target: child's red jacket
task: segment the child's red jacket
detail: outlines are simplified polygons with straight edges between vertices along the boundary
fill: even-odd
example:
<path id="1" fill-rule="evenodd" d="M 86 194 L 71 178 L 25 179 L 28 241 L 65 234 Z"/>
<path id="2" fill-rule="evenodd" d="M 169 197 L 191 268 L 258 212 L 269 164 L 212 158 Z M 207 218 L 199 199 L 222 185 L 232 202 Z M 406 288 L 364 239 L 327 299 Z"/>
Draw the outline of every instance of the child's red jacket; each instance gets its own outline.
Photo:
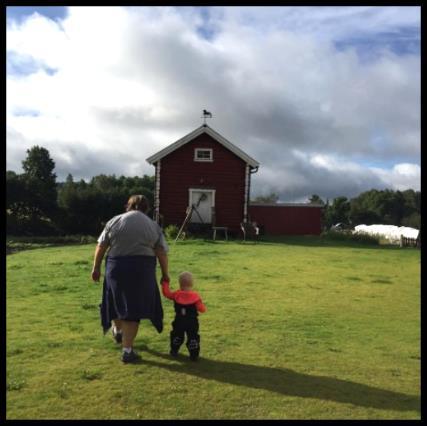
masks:
<path id="1" fill-rule="evenodd" d="M 202 313 L 206 311 L 206 307 L 203 303 L 198 293 L 194 291 L 188 290 L 182 290 L 180 289 L 175 291 L 171 291 L 169 287 L 169 282 L 165 281 L 162 281 L 162 292 L 165 297 L 172 300 L 181 305 L 191 305 L 195 304 L 197 311 Z"/>

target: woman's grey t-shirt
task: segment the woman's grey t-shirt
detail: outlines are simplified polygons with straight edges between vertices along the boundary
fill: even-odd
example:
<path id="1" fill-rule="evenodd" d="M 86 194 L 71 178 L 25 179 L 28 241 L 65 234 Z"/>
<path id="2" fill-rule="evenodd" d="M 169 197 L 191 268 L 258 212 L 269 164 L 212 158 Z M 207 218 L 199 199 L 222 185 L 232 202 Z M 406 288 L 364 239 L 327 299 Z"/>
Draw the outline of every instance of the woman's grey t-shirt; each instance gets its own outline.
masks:
<path id="1" fill-rule="evenodd" d="M 160 226 L 146 215 L 139 211 L 133 210 L 113 217 L 106 225 L 98 240 L 99 244 L 111 246 L 108 253 L 109 256 L 119 256 L 146 255 L 155 256 L 154 249 L 161 248 L 167 252 L 169 249 Z"/>

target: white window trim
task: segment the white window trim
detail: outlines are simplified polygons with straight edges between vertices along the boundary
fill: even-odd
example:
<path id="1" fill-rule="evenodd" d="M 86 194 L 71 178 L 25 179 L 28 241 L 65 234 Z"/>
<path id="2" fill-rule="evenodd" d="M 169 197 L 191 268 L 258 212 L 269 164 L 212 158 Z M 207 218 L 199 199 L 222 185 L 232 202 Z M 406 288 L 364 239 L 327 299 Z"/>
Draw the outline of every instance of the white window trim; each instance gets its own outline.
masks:
<path id="1" fill-rule="evenodd" d="M 194 161 L 199 162 L 213 162 L 213 149 L 211 148 L 195 148 L 194 153 Z M 210 153 L 210 158 L 208 159 L 202 159 L 197 157 L 197 152 L 199 151 L 209 151 Z"/>

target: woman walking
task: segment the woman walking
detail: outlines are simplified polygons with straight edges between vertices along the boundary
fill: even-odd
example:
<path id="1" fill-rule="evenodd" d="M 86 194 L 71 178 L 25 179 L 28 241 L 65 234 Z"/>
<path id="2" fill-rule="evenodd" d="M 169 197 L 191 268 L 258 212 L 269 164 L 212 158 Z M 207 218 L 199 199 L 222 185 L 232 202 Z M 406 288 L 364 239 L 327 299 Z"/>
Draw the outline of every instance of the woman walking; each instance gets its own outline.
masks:
<path id="1" fill-rule="evenodd" d="M 145 215 L 149 208 L 148 200 L 143 195 L 134 195 L 129 198 L 126 208 L 126 212 L 112 218 L 106 225 L 98 240 L 98 244 L 95 250 L 92 277 L 93 281 L 99 281 L 102 260 L 107 250 L 103 287 L 102 302 L 100 306 L 101 322 L 105 334 L 110 328 L 113 321 L 113 335 L 117 343 L 122 343 L 122 361 L 126 363 L 139 361 L 140 357 L 133 349 L 134 340 L 137 334 L 140 319 L 149 319 L 160 334 L 163 329 L 163 312 L 159 290 L 156 278 L 156 257 L 159 262 L 162 274 L 162 280 L 168 279 L 168 259 L 167 255 L 168 247 L 161 229 L 158 224 Z"/>

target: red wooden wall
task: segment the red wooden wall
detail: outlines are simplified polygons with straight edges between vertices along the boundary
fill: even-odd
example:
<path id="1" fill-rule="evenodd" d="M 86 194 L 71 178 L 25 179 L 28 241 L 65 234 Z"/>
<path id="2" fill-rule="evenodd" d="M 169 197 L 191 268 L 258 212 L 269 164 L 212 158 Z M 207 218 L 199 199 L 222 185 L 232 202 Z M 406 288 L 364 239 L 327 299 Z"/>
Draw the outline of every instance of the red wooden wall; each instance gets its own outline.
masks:
<path id="1" fill-rule="evenodd" d="M 255 221 L 263 227 L 265 234 L 272 235 L 320 235 L 321 231 L 321 215 L 322 209 L 319 207 L 295 205 L 274 206 L 270 205 L 250 205 L 249 210 L 250 220 Z"/>
<path id="2" fill-rule="evenodd" d="M 163 225 L 174 224 L 180 226 L 185 218 L 185 214 L 189 201 L 189 188 L 216 189 L 215 200 L 216 226 L 227 226 L 232 230 L 238 230 L 243 219 L 246 163 L 211 137 L 204 133 L 161 159 L 160 174 L 160 213 L 163 217 Z M 194 162 L 194 148 L 213 148 L 213 162 Z"/>

